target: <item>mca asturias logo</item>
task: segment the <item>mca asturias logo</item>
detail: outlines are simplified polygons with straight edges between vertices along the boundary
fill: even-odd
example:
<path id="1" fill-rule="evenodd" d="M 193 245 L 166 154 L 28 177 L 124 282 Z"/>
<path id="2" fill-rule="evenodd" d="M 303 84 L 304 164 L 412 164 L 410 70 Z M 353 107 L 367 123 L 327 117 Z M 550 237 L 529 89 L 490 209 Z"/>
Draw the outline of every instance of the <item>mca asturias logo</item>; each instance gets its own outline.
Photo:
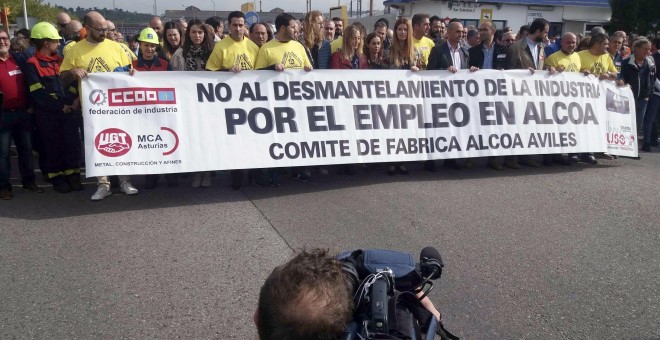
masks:
<path id="1" fill-rule="evenodd" d="M 98 152 L 109 157 L 118 157 L 124 155 L 129 152 L 133 144 L 130 135 L 121 129 L 113 128 L 102 130 L 95 138 L 95 146 Z"/>
<path id="2" fill-rule="evenodd" d="M 100 106 L 106 103 L 107 101 L 107 96 L 104 91 L 103 91 L 99 89 L 95 89 L 90 93 L 89 97 L 89 101 L 94 105 Z"/>

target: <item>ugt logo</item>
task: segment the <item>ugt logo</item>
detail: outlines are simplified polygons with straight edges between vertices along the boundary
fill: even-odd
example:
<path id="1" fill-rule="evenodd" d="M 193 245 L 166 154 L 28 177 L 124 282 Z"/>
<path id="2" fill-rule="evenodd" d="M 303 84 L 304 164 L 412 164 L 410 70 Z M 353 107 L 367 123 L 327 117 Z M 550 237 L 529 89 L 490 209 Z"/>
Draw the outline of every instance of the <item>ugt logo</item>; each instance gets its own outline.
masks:
<path id="1" fill-rule="evenodd" d="M 132 139 L 125 131 L 115 128 L 111 128 L 104 130 L 97 135 L 95 139 L 95 146 L 98 152 L 109 157 L 118 157 L 124 155 L 129 152 L 132 146 Z"/>
<path id="2" fill-rule="evenodd" d="M 90 93 L 89 97 L 89 101 L 94 105 L 99 106 L 105 104 L 107 100 L 107 96 L 104 91 L 103 91 L 99 89 L 95 89 Z"/>

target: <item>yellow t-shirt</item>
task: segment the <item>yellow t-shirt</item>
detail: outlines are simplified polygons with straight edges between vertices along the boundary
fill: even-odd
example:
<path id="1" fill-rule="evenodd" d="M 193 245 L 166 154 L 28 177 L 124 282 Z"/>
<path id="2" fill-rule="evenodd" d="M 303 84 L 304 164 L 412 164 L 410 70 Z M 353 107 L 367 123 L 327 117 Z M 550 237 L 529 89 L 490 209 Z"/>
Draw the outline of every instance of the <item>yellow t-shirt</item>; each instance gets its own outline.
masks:
<path id="1" fill-rule="evenodd" d="M 206 69 L 211 71 L 228 70 L 236 65 L 240 65 L 241 70 L 252 70 L 254 67 L 259 47 L 247 38 L 242 39 L 242 41 L 236 41 L 229 36 L 227 36 L 215 45 L 206 65 Z"/>
<path id="2" fill-rule="evenodd" d="M 343 42 L 343 36 L 339 36 L 338 38 L 332 41 L 330 45 L 331 47 L 331 55 L 336 52 L 340 50 L 342 46 Z"/>
<path id="3" fill-rule="evenodd" d="M 62 55 L 65 56 L 66 56 L 71 49 L 77 42 L 72 40 L 66 43 L 62 50 Z"/>
<path id="4" fill-rule="evenodd" d="M 430 39 L 426 37 L 422 37 L 422 38 L 418 40 L 413 37 L 412 41 L 413 43 L 413 47 L 415 55 L 417 61 L 416 64 L 422 69 L 426 69 L 431 50 L 436 44 Z"/>
<path id="5" fill-rule="evenodd" d="M 98 44 L 92 44 L 85 40 L 81 40 L 73 46 L 64 57 L 63 63 L 60 68 L 61 71 L 67 71 L 76 68 L 85 69 L 88 73 L 111 72 L 120 67 L 126 67 L 132 63 L 125 52 L 118 43 L 106 39 L 102 42 Z"/>
<path id="6" fill-rule="evenodd" d="M 570 55 L 566 54 L 561 50 L 554 53 L 548 57 L 545 61 L 545 65 L 550 67 L 559 68 L 563 68 L 563 72 L 579 72 L 581 69 L 581 62 L 580 57 L 577 52 Z"/>
<path id="7" fill-rule="evenodd" d="M 581 71 L 585 70 L 598 76 L 606 72 L 612 72 L 616 73 L 617 71 L 610 56 L 606 53 L 599 56 L 596 56 L 590 53 L 589 50 L 584 50 L 577 53 L 579 55 L 581 62 Z"/>
<path id="8" fill-rule="evenodd" d="M 127 55 L 127 56 L 131 61 L 137 60 L 137 57 L 134 52 L 130 50 L 130 49 L 127 45 L 123 43 L 119 43 L 115 42 L 115 43 L 119 44 L 122 49 L 124 50 Z"/>
<path id="9" fill-rule="evenodd" d="M 278 64 L 283 64 L 285 69 L 303 69 L 305 66 L 312 67 L 304 47 L 298 42 L 293 40 L 283 43 L 274 39 L 264 44 L 261 48 L 260 48 L 256 58 L 255 69 L 263 69 Z"/>

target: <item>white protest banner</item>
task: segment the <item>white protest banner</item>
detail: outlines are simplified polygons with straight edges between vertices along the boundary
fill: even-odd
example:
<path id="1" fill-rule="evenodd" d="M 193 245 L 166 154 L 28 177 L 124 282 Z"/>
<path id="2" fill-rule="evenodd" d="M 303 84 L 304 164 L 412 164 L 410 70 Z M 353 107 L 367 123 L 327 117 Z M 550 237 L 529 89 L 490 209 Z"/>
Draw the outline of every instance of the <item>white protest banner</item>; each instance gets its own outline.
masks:
<path id="1" fill-rule="evenodd" d="M 578 73 L 550 74 L 543 72 L 482 70 L 472 73 L 461 71 L 455 74 L 444 71 L 362 70 L 358 71 L 316 70 L 309 72 L 288 70 L 283 72 L 268 71 L 220 72 L 137 72 L 134 77 L 124 73 L 91 74 L 82 81 L 81 94 L 85 127 L 87 175 L 148 174 L 250 168 L 259 168 L 356 163 L 417 161 L 435 159 L 557 153 L 606 152 L 636 156 L 637 150 L 612 146 L 608 141 L 607 125 L 633 127 L 628 133 L 635 134 L 633 115 L 607 109 L 605 94 L 612 90 L 615 106 L 626 98 L 633 113 L 631 90 L 626 87 L 616 87 Z"/>
<path id="2" fill-rule="evenodd" d="M 629 87 L 618 87 L 610 82 L 604 82 L 601 86 L 601 93 L 605 100 L 605 110 L 608 114 L 608 118 L 606 122 L 606 132 L 607 152 L 614 155 L 633 157 L 638 157 L 638 152 L 637 129 L 635 119 L 636 111 L 634 98 Z"/>

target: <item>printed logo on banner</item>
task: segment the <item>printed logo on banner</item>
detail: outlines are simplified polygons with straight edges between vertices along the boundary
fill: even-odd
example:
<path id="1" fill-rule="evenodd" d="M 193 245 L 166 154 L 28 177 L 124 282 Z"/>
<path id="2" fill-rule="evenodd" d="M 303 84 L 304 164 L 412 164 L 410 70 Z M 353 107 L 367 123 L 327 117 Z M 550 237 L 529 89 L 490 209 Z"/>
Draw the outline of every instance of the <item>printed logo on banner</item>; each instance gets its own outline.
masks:
<path id="1" fill-rule="evenodd" d="M 108 96 L 109 106 L 129 106 L 144 105 L 167 104 L 176 104 L 176 94 L 174 88 L 152 88 L 137 87 L 133 88 L 117 88 L 108 90 Z"/>
<path id="2" fill-rule="evenodd" d="M 120 129 L 114 128 L 110 128 L 105 130 L 104 130 L 97 135 L 95 139 L 95 146 L 98 152 L 109 157 L 118 157 L 124 155 L 129 152 L 132 146 L 132 140 L 129 134 Z"/>
<path id="3" fill-rule="evenodd" d="M 628 98 L 617 94 L 613 91 L 607 88 L 606 101 L 606 107 L 608 111 L 615 112 L 623 114 L 630 114 L 630 104 Z"/>
<path id="4" fill-rule="evenodd" d="M 89 101 L 94 105 L 100 106 L 101 105 L 105 104 L 107 100 L 107 95 L 103 91 L 99 89 L 95 89 L 90 93 L 89 97 Z"/>
<path id="5" fill-rule="evenodd" d="M 125 87 L 127 88 L 112 89 L 108 89 L 108 105 L 113 106 L 153 105 L 158 104 L 176 104 L 176 91 L 172 88 L 161 88 L 139 87 Z"/>
<path id="6" fill-rule="evenodd" d="M 137 149 L 158 149 L 162 150 L 162 155 L 166 156 L 171 154 L 175 152 L 178 148 L 179 144 L 179 138 L 177 133 L 173 129 L 166 127 L 161 127 L 160 130 L 163 131 L 168 132 L 168 134 L 162 135 L 160 133 L 146 134 L 142 134 L 137 136 Z"/>

